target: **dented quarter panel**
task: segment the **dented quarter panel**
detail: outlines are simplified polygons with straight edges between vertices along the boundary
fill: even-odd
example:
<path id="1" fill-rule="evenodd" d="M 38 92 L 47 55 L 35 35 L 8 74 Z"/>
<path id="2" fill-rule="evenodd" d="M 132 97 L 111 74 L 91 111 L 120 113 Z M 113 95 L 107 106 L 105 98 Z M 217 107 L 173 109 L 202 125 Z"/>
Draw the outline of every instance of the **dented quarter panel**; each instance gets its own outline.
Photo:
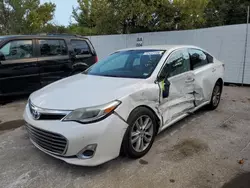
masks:
<path id="1" fill-rule="evenodd" d="M 118 115 L 126 121 L 127 121 L 129 116 L 134 109 L 141 106 L 145 106 L 149 108 L 154 111 L 160 121 L 160 126 L 163 126 L 163 112 L 159 110 L 160 100 L 160 86 L 155 82 L 160 71 L 167 58 L 172 52 L 172 51 L 176 49 L 174 48 L 170 50 L 165 52 L 162 58 L 156 67 L 150 78 L 149 78 L 143 82 L 140 83 L 135 85 L 134 87 L 130 92 L 130 94 L 118 99 L 123 103 L 115 110 Z"/>
<path id="2" fill-rule="evenodd" d="M 212 63 L 197 69 L 193 71 L 195 75 L 195 82 L 194 86 L 195 92 L 194 91 L 195 97 L 195 101 L 197 106 L 198 106 L 203 103 L 211 100 L 212 92 L 216 82 L 219 78 L 223 79 L 223 72 L 224 72 L 223 68 L 222 63 L 217 60 L 215 60 L 214 63 Z"/>
<path id="3" fill-rule="evenodd" d="M 159 109 L 160 103 L 161 98 L 160 100 L 162 94 L 160 90 L 160 86 L 155 81 L 157 80 L 157 76 L 169 55 L 175 50 L 178 48 L 173 48 L 170 50 L 165 52 L 162 58 L 156 67 L 154 71 L 149 79 L 145 80 L 145 82 L 135 85 L 135 86 L 132 91 L 131 89 L 131 94 L 127 95 L 122 98 L 118 99 L 123 102 L 122 103 L 115 111 L 119 114 L 120 117 L 127 121 L 129 116 L 134 109 L 141 106 L 145 106 L 149 108 L 154 111 L 160 121 L 160 127 L 163 126 L 163 111 Z"/>
<path id="4" fill-rule="evenodd" d="M 154 111 L 154 112 L 158 117 L 160 121 L 161 124 L 162 122 L 162 117 L 159 111 L 159 96 L 160 90 L 158 84 L 154 83 L 155 82 L 147 81 L 149 82 L 141 83 L 141 84 L 134 87 L 134 92 L 120 99 L 119 99 L 122 103 L 115 111 L 127 122 L 128 118 L 132 111 L 138 107 L 143 106 L 147 107 Z"/>

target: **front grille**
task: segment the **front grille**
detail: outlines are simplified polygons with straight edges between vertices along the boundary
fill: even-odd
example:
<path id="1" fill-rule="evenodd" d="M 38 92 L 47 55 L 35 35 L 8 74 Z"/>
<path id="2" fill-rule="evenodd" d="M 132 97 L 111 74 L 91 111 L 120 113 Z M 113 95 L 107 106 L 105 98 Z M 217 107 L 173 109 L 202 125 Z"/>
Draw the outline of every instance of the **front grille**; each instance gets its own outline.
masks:
<path id="1" fill-rule="evenodd" d="M 63 114 L 65 115 L 57 114 L 41 114 L 41 115 L 39 119 L 40 120 L 60 120 L 62 119 L 67 115 Z"/>
<path id="2" fill-rule="evenodd" d="M 28 124 L 26 126 L 30 137 L 32 141 L 36 143 L 39 146 L 49 152 L 54 154 L 61 155 L 65 154 L 67 147 L 67 139 L 61 135 L 40 129 L 34 127 Z"/>
<path id="3" fill-rule="evenodd" d="M 69 112 L 70 114 L 70 111 L 56 110 L 44 109 L 36 106 L 32 104 L 30 100 L 29 101 L 29 108 L 30 112 L 33 117 L 33 119 L 38 120 L 62 120 Z"/>

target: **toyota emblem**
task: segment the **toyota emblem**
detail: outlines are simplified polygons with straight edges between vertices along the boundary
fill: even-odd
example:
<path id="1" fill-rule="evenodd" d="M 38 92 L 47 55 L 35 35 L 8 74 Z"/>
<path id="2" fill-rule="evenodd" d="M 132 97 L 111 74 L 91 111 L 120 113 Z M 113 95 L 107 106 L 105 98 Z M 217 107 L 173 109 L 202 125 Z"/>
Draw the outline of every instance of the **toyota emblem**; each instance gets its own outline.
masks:
<path id="1" fill-rule="evenodd" d="M 30 111 L 34 119 L 37 120 L 40 118 L 41 114 L 40 113 L 35 106 L 33 106 L 30 102 Z"/>
<path id="2" fill-rule="evenodd" d="M 41 114 L 36 110 L 34 109 L 32 109 L 32 114 L 34 119 L 37 120 L 39 119 Z"/>

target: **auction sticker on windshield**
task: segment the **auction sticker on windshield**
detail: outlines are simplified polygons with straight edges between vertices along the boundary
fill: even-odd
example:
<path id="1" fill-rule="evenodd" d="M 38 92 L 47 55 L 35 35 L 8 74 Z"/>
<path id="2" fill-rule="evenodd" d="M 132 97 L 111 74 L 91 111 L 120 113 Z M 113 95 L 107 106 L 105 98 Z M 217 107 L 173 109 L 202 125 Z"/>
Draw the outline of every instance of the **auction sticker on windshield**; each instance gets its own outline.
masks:
<path id="1" fill-rule="evenodd" d="M 165 52 L 163 51 L 152 51 L 148 52 L 144 52 L 143 55 L 161 55 Z"/>

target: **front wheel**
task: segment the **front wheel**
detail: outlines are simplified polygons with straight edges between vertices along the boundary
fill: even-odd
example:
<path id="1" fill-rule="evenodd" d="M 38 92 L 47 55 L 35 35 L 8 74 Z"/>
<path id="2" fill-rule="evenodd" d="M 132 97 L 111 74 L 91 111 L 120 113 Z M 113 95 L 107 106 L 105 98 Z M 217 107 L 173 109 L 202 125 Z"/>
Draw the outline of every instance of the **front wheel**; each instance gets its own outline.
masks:
<path id="1" fill-rule="evenodd" d="M 218 81 L 214 87 L 212 94 L 211 100 L 208 106 L 209 108 L 209 109 L 213 110 L 217 108 L 220 102 L 222 91 L 222 86 Z"/>
<path id="2" fill-rule="evenodd" d="M 150 149 L 154 141 L 156 133 L 156 121 L 153 112 L 148 109 L 144 107 L 141 107 L 134 110 L 129 117 L 128 122 L 129 126 L 125 134 L 124 139 L 122 145 L 123 152 L 129 157 L 132 158 L 140 158 L 146 154 Z"/>

